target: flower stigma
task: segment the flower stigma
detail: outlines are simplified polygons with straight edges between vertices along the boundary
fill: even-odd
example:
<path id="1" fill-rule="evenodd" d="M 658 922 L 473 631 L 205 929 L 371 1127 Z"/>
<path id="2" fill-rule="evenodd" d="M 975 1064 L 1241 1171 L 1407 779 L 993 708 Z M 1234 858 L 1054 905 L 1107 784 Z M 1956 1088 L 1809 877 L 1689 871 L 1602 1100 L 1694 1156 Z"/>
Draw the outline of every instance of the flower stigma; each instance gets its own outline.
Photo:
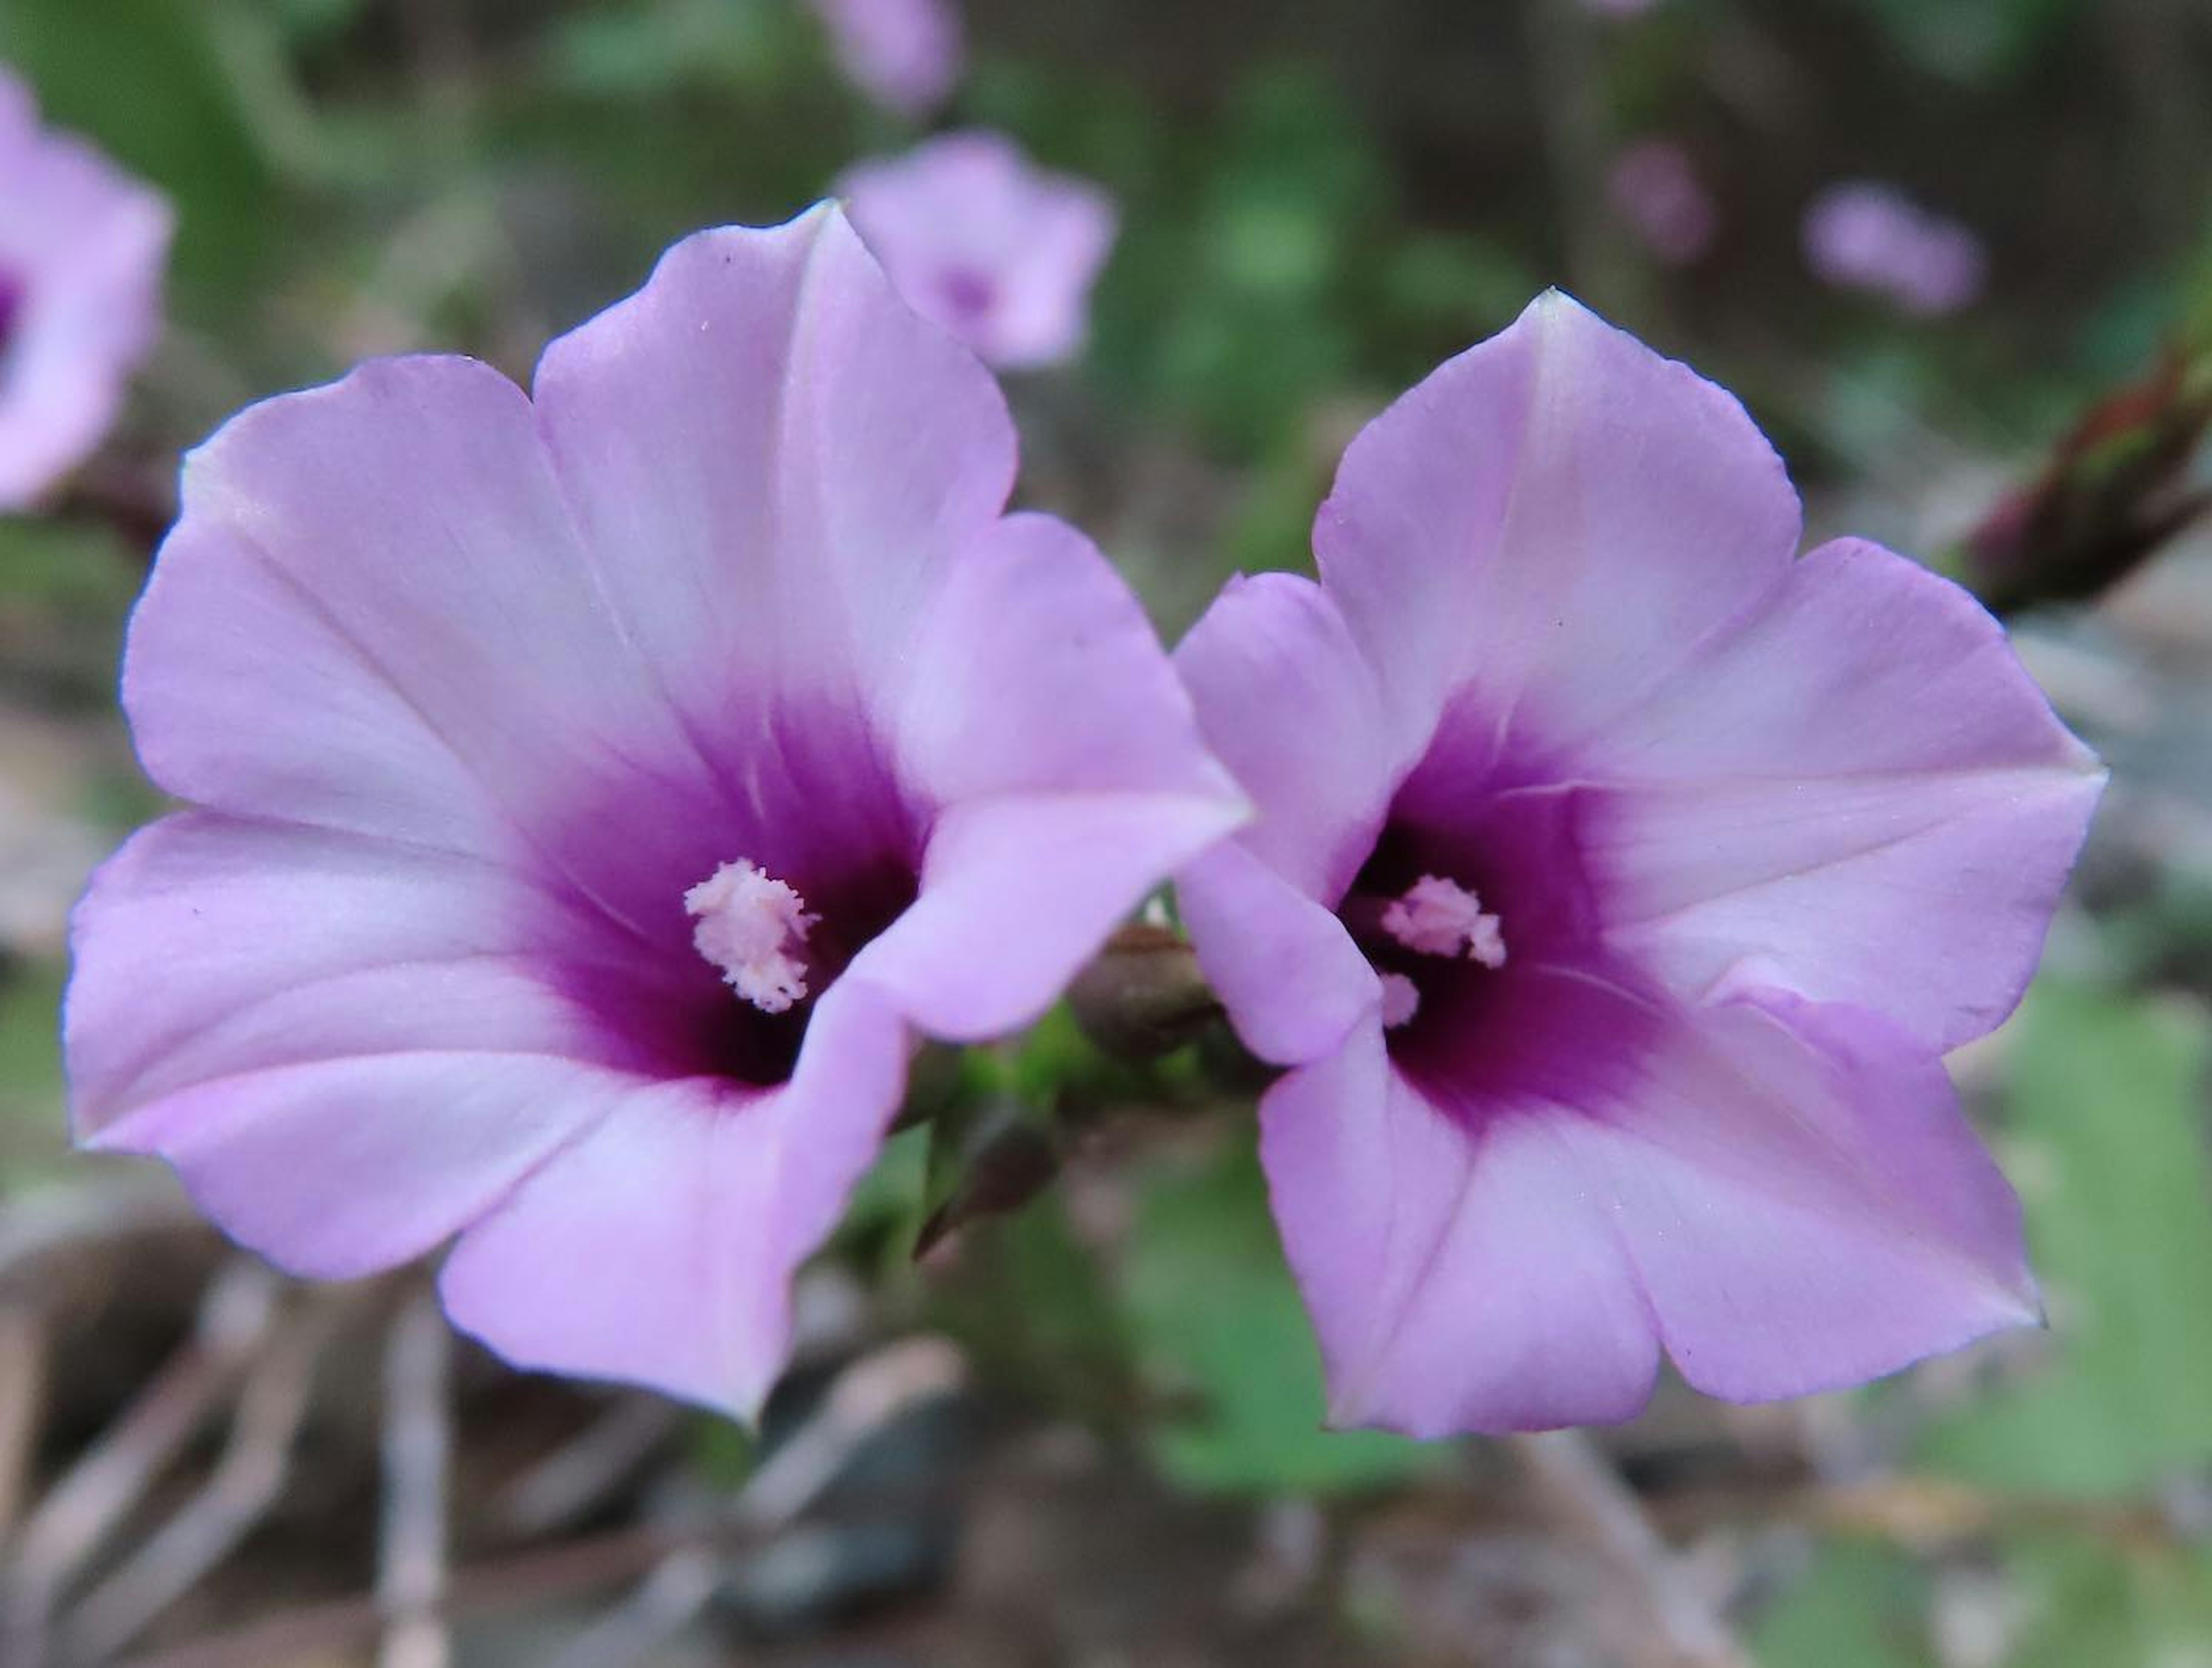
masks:
<path id="1" fill-rule="evenodd" d="M 700 954 L 721 970 L 725 981 L 744 999 L 767 1014 L 781 1014 L 809 994 L 803 950 L 809 934 L 819 919 L 793 888 L 745 859 L 722 864 L 708 878 L 684 893 L 684 910 L 697 920 L 692 939 Z"/>
<path id="2" fill-rule="evenodd" d="M 1385 973 L 1379 977 L 1382 992 L 1382 1018 L 1385 1028 L 1396 1028 L 1410 1022 L 1415 1016 L 1420 1005 L 1419 992 L 1413 980 L 1402 974 Z"/>
<path id="3" fill-rule="evenodd" d="M 1503 967 L 1508 956 L 1498 915 L 1483 912 L 1477 895 L 1449 879 L 1424 874 L 1401 897 L 1388 904 L 1381 916 L 1382 929 L 1402 946 L 1419 954 L 1454 958 L 1462 954 L 1492 970 Z"/>

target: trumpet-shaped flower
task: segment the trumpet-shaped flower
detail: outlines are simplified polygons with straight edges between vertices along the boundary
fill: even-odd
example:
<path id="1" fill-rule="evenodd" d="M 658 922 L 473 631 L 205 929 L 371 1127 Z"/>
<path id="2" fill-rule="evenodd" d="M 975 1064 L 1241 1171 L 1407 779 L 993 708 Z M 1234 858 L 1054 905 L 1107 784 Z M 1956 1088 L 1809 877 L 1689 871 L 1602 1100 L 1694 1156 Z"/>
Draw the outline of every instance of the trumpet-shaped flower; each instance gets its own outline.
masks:
<path id="1" fill-rule="evenodd" d="M 93 451 L 112 423 L 126 379 L 159 332 L 161 283 L 171 231 L 171 212 L 161 195 L 125 175 L 81 141 L 41 128 L 28 90 L 0 70 L 0 512 L 25 508 Z"/>
<path id="2" fill-rule="evenodd" d="M 1115 240 L 1117 216 L 1111 199 L 1095 185 L 1034 167 L 1012 142 L 995 133 L 970 131 L 939 136 L 901 157 L 860 164 L 838 182 L 855 225 L 911 305 L 956 333 L 988 362 L 1006 369 L 1036 367 L 1067 360 L 1079 349 L 1087 331 L 1089 295 Z"/>
<path id="3" fill-rule="evenodd" d="M 1997 1023 L 2025 986 L 2103 779 L 2018 664 L 1996 623 L 1960 589 L 1888 551 L 1847 539 L 1796 557 L 1800 507 L 1776 455 L 1730 397 L 1555 294 L 1407 394 L 1353 441 L 1315 529 L 1321 582 L 1273 574 L 1233 583 L 1178 652 L 1207 737 L 1256 799 L 1256 821 L 1185 874 L 1182 905 L 1202 964 L 1250 1048 L 1289 1070 L 1265 1098 L 1261 1152 L 1288 1254 L 1318 1327 L 1337 1421 L 1430 1434 L 1620 1420 L 1644 1404 L 1663 1349 L 1693 1386 L 1730 1400 L 1782 1397 L 1857 1381 L 2038 1313 L 2014 1197 L 1960 1113 L 1940 1055 Z"/>
<path id="4" fill-rule="evenodd" d="M 77 914 L 65 1036 L 78 1133 L 91 1146 L 164 1156 L 218 1225 L 307 1276 L 363 1275 L 458 1239 L 441 1279 L 452 1318 L 519 1363 L 646 1383 L 713 1406 L 756 1408 L 787 1350 L 791 1271 L 823 1239 L 897 1108 L 912 1039 L 987 1039 L 1028 1022 L 1140 896 L 1245 814 L 1137 604 L 1090 544 L 1052 519 L 1005 513 L 1016 449 L 1001 395 L 972 355 L 903 305 L 834 209 L 777 229 L 703 232 L 670 250 L 643 290 L 550 346 L 528 395 L 481 363 L 434 356 L 370 362 L 337 384 L 251 408 L 190 457 L 182 507 L 129 632 L 124 696 L 149 773 L 190 808 L 139 833 L 96 878 Z"/>

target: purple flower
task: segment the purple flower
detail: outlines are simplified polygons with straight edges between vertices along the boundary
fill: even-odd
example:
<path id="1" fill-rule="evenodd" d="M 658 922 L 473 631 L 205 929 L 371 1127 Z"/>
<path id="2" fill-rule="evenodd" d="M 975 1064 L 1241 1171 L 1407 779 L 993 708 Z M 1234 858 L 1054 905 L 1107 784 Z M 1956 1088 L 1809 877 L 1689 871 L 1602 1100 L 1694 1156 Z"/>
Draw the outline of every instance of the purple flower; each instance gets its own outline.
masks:
<path id="1" fill-rule="evenodd" d="M 519 1363 L 645 1383 L 741 1412 L 758 1406 L 787 1348 L 791 1271 L 827 1234 L 897 1107 L 913 1038 L 987 1039 L 1030 1022 L 1140 895 L 1245 814 L 1139 609 L 1090 543 L 1053 519 L 1005 513 L 1016 447 L 1000 392 L 971 355 L 902 304 L 839 214 L 825 208 L 780 229 L 703 232 L 670 250 L 643 290 L 550 346 L 528 397 L 487 367 L 456 357 L 392 359 L 245 411 L 190 458 L 181 513 L 131 627 L 123 693 L 147 771 L 191 808 L 138 834 L 96 878 L 77 915 L 65 1037 L 78 1133 L 90 1145 L 166 1157 L 216 1222 L 295 1272 L 342 1278 L 395 1265 L 459 1234 L 441 1286 L 453 1319 Z"/>
<path id="2" fill-rule="evenodd" d="M 1095 185 L 1034 167 L 1011 141 L 994 133 L 971 131 L 939 136 L 902 157 L 862 163 L 837 184 L 855 225 L 910 304 L 952 331 L 988 361 L 1003 368 L 1029 368 L 1065 361 L 1077 353 L 1085 336 L 1090 292 L 1114 242 L 1117 219 L 1111 199 Z"/>
<path id="3" fill-rule="evenodd" d="M 1803 218 L 1802 240 L 1805 258 L 1818 276 L 1833 286 L 1882 294 L 1907 313 L 1936 317 L 1958 311 L 1974 300 L 1983 288 L 1986 262 L 1981 243 L 1970 230 L 1954 221 L 1922 209 L 1895 187 L 1877 182 L 1852 181 L 1827 187 L 1813 200 Z"/>
<path id="4" fill-rule="evenodd" d="M 0 511 L 24 509 L 95 448 L 113 421 L 128 375 L 149 350 L 159 331 L 161 282 L 173 223 L 167 204 L 156 192 L 125 175 L 80 140 L 40 128 L 29 90 L 0 70 Z"/>
<path id="5" fill-rule="evenodd" d="M 1656 258 L 1671 265 L 1686 264 L 1704 254 L 1716 233 L 1718 216 L 1713 200 L 1686 149 L 1673 141 L 1656 138 L 1641 141 L 1620 153 L 1608 179 L 1608 195 L 1616 211 L 1632 227 Z"/>
<path id="6" fill-rule="evenodd" d="M 945 102 L 963 70 L 964 51 L 961 17 L 949 0 L 812 0 L 829 33 L 838 62 L 852 82 L 884 106 L 909 118 L 925 117 Z"/>
<path id="7" fill-rule="evenodd" d="M 1258 803 L 1258 820 L 1186 872 L 1181 900 L 1202 964 L 1249 1046 L 1290 1070 L 1265 1098 L 1262 1149 L 1279 1221 L 1321 1336 L 1337 1421 L 1429 1434 L 1623 1419 L 1645 1402 L 1662 1346 L 1692 1386 L 1730 1400 L 1783 1397 L 1854 1382 L 2036 1315 L 2014 1198 L 1961 1117 L 1939 1056 L 1996 1024 L 2025 985 L 2103 779 L 2094 759 L 2056 719 L 1990 617 L 1960 588 L 1872 544 L 1845 539 L 1794 561 L 1801 511 L 1778 459 L 1731 397 L 1555 294 L 1407 394 L 1353 441 L 1315 530 L 1322 582 L 1273 573 L 1232 584 L 1178 652 L 1206 736 Z"/>

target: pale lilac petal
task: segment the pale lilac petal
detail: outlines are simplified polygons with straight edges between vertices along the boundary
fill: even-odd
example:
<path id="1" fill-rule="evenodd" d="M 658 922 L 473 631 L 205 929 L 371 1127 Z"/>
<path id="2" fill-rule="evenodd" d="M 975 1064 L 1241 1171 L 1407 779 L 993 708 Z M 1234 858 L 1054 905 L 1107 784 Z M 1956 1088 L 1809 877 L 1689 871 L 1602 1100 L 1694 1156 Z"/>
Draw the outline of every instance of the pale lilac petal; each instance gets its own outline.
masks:
<path id="1" fill-rule="evenodd" d="M 1966 1120 L 1940 1063 L 1877 1016 L 1851 1009 L 1809 1007 L 1780 998 L 1772 1008 L 1733 1003 L 1672 1028 L 1617 1105 L 1553 1119 L 1584 1186 L 1604 1203 L 1649 1300 L 1670 1356 L 1692 1386 L 1730 1400 L 1759 1400 L 1804 1394 L 1863 1381 L 2004 1327 L 2033 1323 L 2040 1310 L 2025 1258 L 2018 1202 Z"/>
<path id="2" fill-rule="evenodd" d="M 1376 1012 L 1382 996 L 1376 974 L 1333 913 L 1295 888 L 1257 854 L 1244 838 L 1218 844 L 1177 875 L 1176 901 L 1210 986 L 1225 1006 L 1240 1040 L 1261 1058 L 1280 1065 L 1306 1064 L 1336 1052 L 1353 1027 Z"/>
<path id="3" fill-rule="evenodd" d="M 1030 368 L 1063 361 L 1078 352 L 1087 332 L 1089 294 L 1115 240 L 1118 218 L 1113 202 L 1098 186 L 1076 178 L 1036 168 L 1012 141 L 994 132 L 969 131 L 939 136 L 902 156 L 860 163 L 842 177 L 836 186 L 857 227 L 907 301 L 1002 369 Z"/>
<path id="4" fill-rule="evenodd" d="M 98 875 L 74 922 L 76 960 L 66 1006 L 65 1040 L 77 1133 L 94 1146 L 162 1155 L 176 1167 L 203 1209 L 232 1235 L 297 1272 L 327 1276 L 365 1273 L 422 1252 L 453 1233 L 548 1152 L 605 1112 L 621 1083 L 610 1040 L 541 975 L 564 925 L 559 909 L 483 865 L 317 832 L 187 813 L 143 831 Z"/>
<path id="5" fill-rule="evenodd" d="M 924 117 L 944 101 L 957 81 L 964 63 L 964 41 L 961 17 L 950 0 L 812 0 L 826 27 L 841 66 L 853 82 L 889 109 L 911 118 Z"/>
<path id="6" fill-rule="evenodd" d="M 1285 573 L 1234 577 L 1176 651 L 1176 665 L 1191 692 L 1205 739 L 1254 799 L 1257 821 L 1239 838 L 1306 895 L 1333 903 L 1371 842 L 1398 777 L 1426 737 L 1425 725 L 1409 736 L 1389 721 L 1375 670 L 1363 658 L 1328 593 L 1309 579 Z"/>
<path id="7" fill-rule="evenodd" d="M 1731 1399 L 1766 1399 L 1856 1383 L 2036 1315 L 2014 1198 L 1962 1116 L 1939 1064 L 1874 1015 L 1790 1001 L 1683 1011 L 1603 984 L 1568 989 L 1587 1034 L 1571 1050 L 1471 1099 L 1386 1066 L 1372 1027 L 1328 1064 L 1294 1073 L 1272 1091 L 1264 1112 L 1265 1157 L 1286 1246 L 1321 1333 L 1339 1417 L 1425 1434 L 1615 1421 L 1643 1404 L 1659 1342 L 1694 1386 Z"/>
<path id="8" fill-rule="evenodd" d="M 702 1079 L 636 1087 L 596 1129 L 547 1163 L 463 1235 L 443 1269 L 441 1292 L 453 1320 L 519 1365 L 649 1386 L 743 1417 L 756 1416 L 789 1350 L 791 1275 L 833 1229 L 852 1187 L 872 1160 L 900 1100 L 908 1044 L 897 1016 L 862 982 L 848 977 L 817 1003 L 798 1068 L 789 1083 L 769 1091 L 739 1091 Z"/>
<path id="9" fill-rule="evenodd" d="M 539 421 L 587 549 L 593 553 L 601 603 L 696 728 L 712 733 L 774 688 L 780 698 L 866 699 L 865 682 L 895 660 L 954 555 L 990 532 L 1011 492 L 1016 458 L 1012 424 L 996 383 L 957 343 L 904 306 L 839 212 L 824 207 L 775 231 L 711 230 L 674 245 L 643 288 L 550 346 L 535 379 Z"/>
<path id="10" fill-rule="evenodd" d="M 131 625 L 123 689 L 143 763 L 161 787 L 204 805 L 483 854 L 502 854 L 599 767 L 620 769 L 635 751 L 681 752 L 681 742 L 641 662 L 608 620 L 521 392 L 491 368 L 465 360 L 428 357 L 372 362 L 331 385 L 262 403 L 237 417 L 187 459 L 182 520 L 165 545 Z"/>
<path id="11" fill-rule="evenodd" d="M 1138 601 L 1098 549 L 1079 531 L 1054 518 L 1027 513 L 1008 517 L 976 540 L 947 571 L 941 588 L 909 626 L 911 639 L 894 671 L 878 682 L 877 701 L 903 777 L 916 792 L 937 804 L 1017 792 L 1119 790 L 1218 797 L 1231 810 L 1243 801 L 1235 782 L 1201 743 L 1191 701 Z"/>
<path id="12" fill-rule="evenodd" d="M 160 330 L 161 282 L 173 220 L 167 201 L 75 137 L 40 129 L 28 91 L 0 69 L 0 512 L 26 507 L 93 451 L 114 419 L 128 376 L 150 349 Z"/>
<path id="13" fill-rule="evenodd" d="M 589 952 L 592 925 L 517 878 L 487 865 L 352 837 L 189 812 L 142 830 L 98 873 L 73 922 L 77 955 L 68 998 L 66 1039 L 78 1133 L 95 1136 L 134 1108 L 180 1091 L 265 1070 L 395 1051 L 552 1054 L 619 1064 L 609 1041 L 544 976 L 562 958 Z"/>
<path id="14" fill-rule="evenodd" d="M 1602 1202 L 1544 1119 L 1502 1120 L 1476 1134 L 1437 1108 L 1388 1065 L 1378 1026 L 1370 1023 L 1330 1060 L 1292 1072 L 1269 1091 L 1262 1107 L 1262 1156 L 1286 1250 L 1320 1335 L 1329 1382 L 1333 1423 L 1384 1426 L 1420 1437 L 1614 1422 L 1633 1415 L 1649 1396 L 1659 1357 L 1654 1327 Z"/>
<path id="15" fill-rule="evenodd" d="M 1805 557 L 1761 608 L 1580 754 L 1577 770 L 1609 785 L 1586 829 L 1590 859 L 1607 892 L 1608 942 L 1693 997 L 1735 983 L 1779 986 L 1814 1000 L 1876 1009 L 1935 1050 L 1988 1032 L 2015 1004 L 2036 964 L 2050 917 L 2100 792 L 2105 773 L 2056 718 L 1987 611 L 1956 585 L 1869 543 L 1843 540 Z"/>
<path id="16" fill-rule="evenodd" d="M 1799 506 L 1778 458 L 1733 397 L 1554 292 L 1538 299 L 1512 327 L 1446 364 L 1375 420 L 1352 444 L 1314 531 L 1323 579 L 1401 710 L 1432 718 L 1455 692 L 1472 689 L 1501 726 L 1522 724 L 1558 742 L 1579 735 L 1631 705 L 1642 689 L 1688 658 L 1703 635 L 1755 600 L 1784 573 L 1799 537 Z"/>
<path id="17" fill-rule="evenodd" d="M 888 992 L 915 1027 L 941 1040 L 971 1042 L 1004 1034 L 1038 1018 L 1109 933 L 1169 873 L 1237 828 L 1247 812 L 1241 798 L 1215 788 L 1181 794 L 1102 792 L 1036 792 L 976 799 L 951 806 L 939 816 L 930 837 L 919 899 L 854 964 L 854 972 Z"/>

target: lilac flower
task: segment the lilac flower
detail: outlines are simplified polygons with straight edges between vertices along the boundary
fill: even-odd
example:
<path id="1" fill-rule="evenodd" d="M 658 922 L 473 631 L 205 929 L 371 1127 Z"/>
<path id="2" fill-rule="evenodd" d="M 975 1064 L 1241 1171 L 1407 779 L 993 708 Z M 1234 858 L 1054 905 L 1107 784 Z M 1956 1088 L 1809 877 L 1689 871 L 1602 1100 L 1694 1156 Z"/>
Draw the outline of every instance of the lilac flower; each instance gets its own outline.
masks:
<path id="1" fill-rule="evenodd" d="M 1857 1381 L 2037 1313 L 2014 1197 L 1961 1117 L 1939 1056 L 1993 1027 L 2017 1001 L 2101 785 L 2101 772 L 2024 675 L 1996 623 L 1958 587 L 1874 545 L 1845 539 L 1793 561 L 1801 514 L 1780 462 L 1732 398 L 1555 294 L 1412 391 L 1355 440 L 1315 529 L 1322 582 L 1273 573 L 1233 584 L 1178 652 L 1206 735 L 1259 804 L 1255 823 L 1187 871 L 1182 904 L 1202 964 L 1250 1048 L 1290 1070 L 1265 1098 L 1262 1150 L 1279 1223 L 1322 1338 L 1336 1421 L 1432 1434 L 1620 1420 L 1644 1403 L 1662 1346 L 1692 1386 L 1731 1400 L 1782 1397 Z"/>
<path id="2" fill-rule="evenodd" d="M 951 329 L 988 361 L 1003 368 L 1030 368 L 1064 361 L 1079 351 L 1086 332 L 1089 294 L 1114 242 L 1117 215 L 1104 191 L 1080 179 L 1035 168 L 1012 142 L 994 133 L 971 131 L 939 136 L 902 157 L 862 163 L 837 185 L 856 226 L 909 303 Z"/>
<path id="3" fill-rule="evenodd" d="M 171 230 L 169 207 L 156 192 L 125 175 L 80 140 L 41 129 L 29 91 L 0 70 L 0 512 L 26 507 L 94 450 L 113 421 L 126 378 L 151 346 L 160 326 L 160 287 Z"/>
<path id="4" fill-rule="evenodd" d="M 1717 210 L 1687 150 L 1674 141 L 1653 138 L 1630 146 L 1618 157 L 1608 179 L 1608 195 L 1616 211 L 1632 226 L 1656 258 L 1669 265 L 1683 265 L 1695 260 L 1709 247 L 1717 226 Z"/>
<path id="5" fill-rule="evenodd" d="M 1805 214 L 1802 234 L 1806 260 L 1818 276 L 1832 285 L 1882 294 L 1907 313 L 1937 317 L 1958 311 L 1975 300 L 1983 288 L 1986 262 L 1980 241 L 1964 226 L 1922 209 L 1895 187 L 1877 182 L 1853 181 L 1830 186 L 1814 198 Z"/>
<path id="6" fill-rule="evenodd" d="M 1089 543 L 1050 518 L 1004 513 L 1016 452 L 1002 397 L 974 357 L 903 306 L 834 209 L 777 229 L 703 232 L 670 250 L 643 290 L 550 347 L 531 395 L 462 358 L 392 359 L 245 411 L 189 458 L 182 508 L 131 628 L 123 692 L 146 769 L 191 808 L 142 832 L 98 875 L 77 915 L 65 1034 L 78 1132 L 91 1146 L 162 1155 L 227 1232 L 304 1276 L 362 1275 L 460 1237 L 441 1275 L 452 1318 L 519 1363 L 639 1382 L 738 1411 L 757 1407 L 787 1348 L 790 1272 L 826 1235 L 898 1105 L 911 1038 L 987 1039 L 1030 1021 L 1141 895 L 1244 815 L 1138 606 Z"/>
<path id="7" fill-rule="evenodd" d="M 910 118 L 925 117 L 942 105 L 961 75 L 965 53 L 961 18 L 950 0 L 812 0 L 827 30 L 840 64 L 852 82 L 883 106 Z"/>

